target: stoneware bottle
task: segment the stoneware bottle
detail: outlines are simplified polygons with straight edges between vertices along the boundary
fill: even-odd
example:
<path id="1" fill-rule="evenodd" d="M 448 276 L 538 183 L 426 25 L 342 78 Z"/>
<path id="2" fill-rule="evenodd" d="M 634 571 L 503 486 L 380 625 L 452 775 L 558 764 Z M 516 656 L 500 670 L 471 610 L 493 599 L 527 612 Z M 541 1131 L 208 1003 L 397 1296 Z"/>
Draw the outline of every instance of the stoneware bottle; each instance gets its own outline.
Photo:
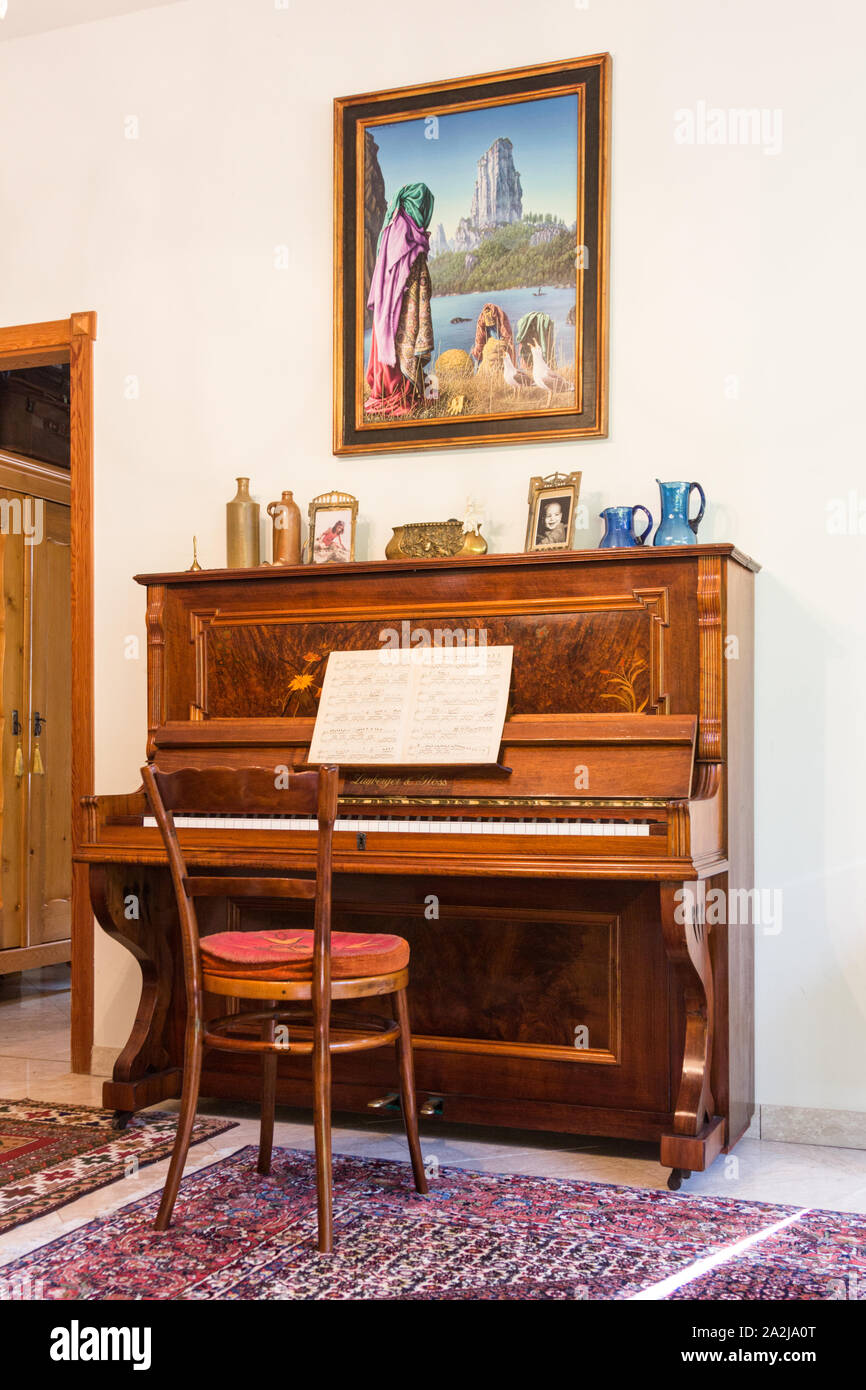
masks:
<path id="1" fill-rule="evenodd" d="M 260 565 L 260 505 L 251 498 L 249 491 L 249 478 L 239 476 L 237 480 L 238 488 L 236 495 L 226 506 L 227 529 L 227 568 L 250 568 Z"/>
<path id="2" fill-rule="evenodd" d="M 298 565 L 301 561 L 301 513 L 291 490 L 284 490 L 280 501 L 271 502 L 267 507 L 267 511 L 273 522 L 272 564 L 277 565 Z"/>

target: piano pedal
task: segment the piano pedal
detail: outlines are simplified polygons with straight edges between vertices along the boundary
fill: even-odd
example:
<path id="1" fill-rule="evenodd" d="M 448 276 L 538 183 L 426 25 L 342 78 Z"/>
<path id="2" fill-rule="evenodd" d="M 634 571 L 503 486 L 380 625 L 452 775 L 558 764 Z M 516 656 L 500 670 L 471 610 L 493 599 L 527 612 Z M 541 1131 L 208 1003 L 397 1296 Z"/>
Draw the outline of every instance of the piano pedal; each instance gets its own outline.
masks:
<path id="1" fill-rule="evenodd" d="M 432 1094 L 420 1107 L 419 1115 L 428 1117 L 433 1116 L 442 1116 L 444 1109 L 444 1098 Z"/>
<path id="2" fill-rule="evenodd" d="M 376 1110 L 393 1110 L 399 1112 L 401 1109 L 400 1097 L 398 1092 L 389 1092 L 382 1096 L 373 1099 L 367 1102 L 367 1107 Z"/>

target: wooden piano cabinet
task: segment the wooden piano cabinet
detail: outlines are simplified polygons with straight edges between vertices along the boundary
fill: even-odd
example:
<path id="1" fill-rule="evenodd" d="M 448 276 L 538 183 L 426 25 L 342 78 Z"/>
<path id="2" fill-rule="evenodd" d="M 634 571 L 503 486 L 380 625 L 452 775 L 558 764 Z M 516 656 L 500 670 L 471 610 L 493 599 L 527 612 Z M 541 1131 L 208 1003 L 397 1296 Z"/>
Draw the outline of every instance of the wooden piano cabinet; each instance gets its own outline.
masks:
<path id="1" fill-rule="evenodd" d="M 707 895 L 752 888 L 753 583 L 757 566 L 728 544 L 648 550 L 604 551 L 147 576 L 148 754 L 159 765 L 303 764 L 307 756 L 319 681 L 329 650 L 379 646 L 389 633 L 448 632 L 514 646 L 514 674 L 500 760 L 512 773 L 494 780 L 475 772 L 348 770 L 339 815 L 374 817 L 371 833 L 335 833 L 334 927 L 399 933 L 410 941 L 417 1083 L 427 1115 L 439 1120 L 653 1140 L 676 1185 L 740 1139 L 753 1115 L 752 928 L 705 912 Z M 89 866 L 94 911 L 101 926 L 130 949 L 142 967 L 142 992 L 135 1024 L 103 1097 L 120 1116 L 179 1093 L 184 1023 L 178 926 L 162 849 L 139 792 L 87 800 L 81 862 Z M 241 865 L 266 873 L 311 867 L 311 848 L 302 830 L 268 835 L 253 827 L 182 831 L 189 860 L 225 876 Z M 373 1052 L 334 1058 L 334 1106 L 361 1112 L 395 1088 L 393 1057 Z M 205 1055 L 202 1094 L 257 1101 L 260 1069 L 244 1056 Z M 201 930 L 256 929 L 285 919 L 285 903 L 210 901 Z M 283 1104 L 310 1105 L 308 1062 L 290 1051 L 279 1062 L 277 1096 Z M 419 819 L 460 821 L 442 830 L 401 824 Z M 468 833 L 474 817 L 497 822 L 497 833 Z M 375 817 L 399 818 L 384 834 Z M 291 920 L 306 926 L 302 903 Z"/>

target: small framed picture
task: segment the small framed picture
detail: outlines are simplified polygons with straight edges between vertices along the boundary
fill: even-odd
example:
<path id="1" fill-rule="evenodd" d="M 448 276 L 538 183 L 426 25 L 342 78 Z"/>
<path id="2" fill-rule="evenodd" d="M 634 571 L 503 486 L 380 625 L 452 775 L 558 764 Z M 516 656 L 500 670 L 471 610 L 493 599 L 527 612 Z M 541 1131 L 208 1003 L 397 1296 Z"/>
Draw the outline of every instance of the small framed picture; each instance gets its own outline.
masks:
<path id="1" fill-rule="evenodd" d="M 324 492 L 310 502 L 310 536 L 307 540 L 307 558 L 310 564 L 345 564 L 354 559 L 354 525 L 357 519 L 357 499 L 348 492 Z"/>
<path id="2" fill-rule="evenodd" d="M 309 561 L 314 564 L 343 563 L 354 560 L 356 523 L 358 506 L 358 500 L 349 494 L 333 491 L 314 498 L 309 505 Z"/>
<path id="3" fill-rule="evenodd" d="M 530 480 L 529 497 L 529 509 L 525 552 L 573 549 L 573 535 L 582 473 L 574 472 L 567 475 L 556 473 L 543 477 L 534 477 Z"/>

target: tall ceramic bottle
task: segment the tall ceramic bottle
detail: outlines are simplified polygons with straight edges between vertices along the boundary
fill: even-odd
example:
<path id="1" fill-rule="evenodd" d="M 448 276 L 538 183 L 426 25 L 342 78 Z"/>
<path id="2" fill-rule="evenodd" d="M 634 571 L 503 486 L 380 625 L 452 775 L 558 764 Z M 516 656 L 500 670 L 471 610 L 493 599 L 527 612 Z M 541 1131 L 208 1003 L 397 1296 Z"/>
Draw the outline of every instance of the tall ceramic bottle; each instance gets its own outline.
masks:
<path id="1" fill-rule="evenodd" d="M 280 501 L 271 502 L 267 507 L 267 511 L 273 522 L 273 538 L 272 561 L 273 565 L 298 565 L 301 561 L 301 513 L 291 490 L 284 490 Z"/>
<path id="2" fill-rule="evenodd" d="M 226 506 L 227 533 L 227 568 L 248 568 L 258 566 L 260 562 L 260 506 L 251 497 L 249 491 L 249 478 L 239 477 L 237 481 L 238 487 L 236 495 Z"/>

